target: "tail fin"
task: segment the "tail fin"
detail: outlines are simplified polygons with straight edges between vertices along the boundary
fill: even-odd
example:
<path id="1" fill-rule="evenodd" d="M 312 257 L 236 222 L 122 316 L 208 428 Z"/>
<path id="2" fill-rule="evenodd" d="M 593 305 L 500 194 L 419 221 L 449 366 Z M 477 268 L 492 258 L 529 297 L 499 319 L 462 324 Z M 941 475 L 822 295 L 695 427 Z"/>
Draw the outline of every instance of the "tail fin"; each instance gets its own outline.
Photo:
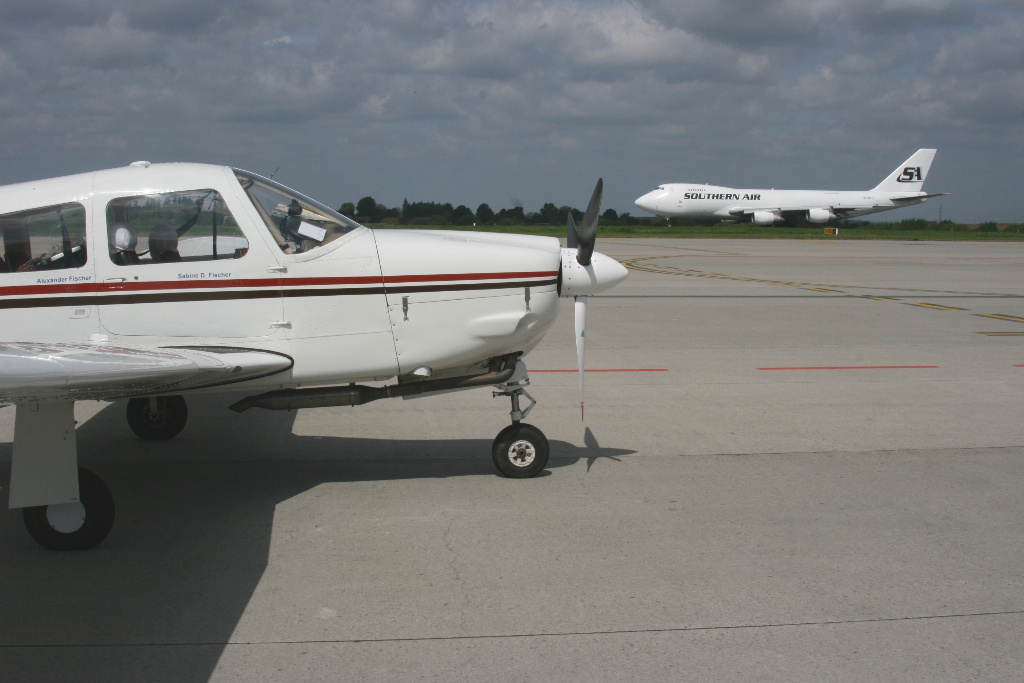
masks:
<path id="1" fill-rule="evenodd" d="M 872 190 L 876 191 L 897 192 L 920 192 L 937 150 L 933 149 L 920 149 L 896 169 L 881 183 Z"/>

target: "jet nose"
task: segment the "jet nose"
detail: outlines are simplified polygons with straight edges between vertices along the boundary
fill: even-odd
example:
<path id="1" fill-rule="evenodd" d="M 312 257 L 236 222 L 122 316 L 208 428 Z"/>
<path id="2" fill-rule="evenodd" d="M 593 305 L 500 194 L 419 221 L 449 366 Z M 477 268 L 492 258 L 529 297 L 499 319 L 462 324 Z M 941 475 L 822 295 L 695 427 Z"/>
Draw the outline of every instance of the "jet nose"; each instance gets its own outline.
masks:
<path id="1" fill-rule="evenodd" d="M 664 190 L 655 190 L 640 197 L 635 200 L 635 205 L 644 210 L 655 214 L 659 213 L 660 205 L 660 201 L 665 195 Z"/>

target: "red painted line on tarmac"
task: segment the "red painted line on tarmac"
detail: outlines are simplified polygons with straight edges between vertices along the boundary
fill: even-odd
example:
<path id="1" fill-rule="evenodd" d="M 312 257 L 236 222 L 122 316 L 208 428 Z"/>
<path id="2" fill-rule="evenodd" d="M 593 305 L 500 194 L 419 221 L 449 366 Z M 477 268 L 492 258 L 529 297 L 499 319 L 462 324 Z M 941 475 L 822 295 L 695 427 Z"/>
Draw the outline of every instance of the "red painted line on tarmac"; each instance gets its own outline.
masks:
<path id="1" fill-rule="evenodd" d="M 707 254 L 683 253 L 675 255 L 657 255 L 644 258 L 725 258 L 748 259 L 752 258 L 777 259 L 826 260 L 858 260 L 873 259 L 896 260 L 950 260 L 1008 262 L 1021 261 L 1021 257 L 955 257 L 931 256 L 859 255 L 840 255 L 836 254 L 814 255 L 789 254 L 775 255 L 737 254 Z"/>
<path id="2" fill-rule="evenodd" d="M 756 368 L 759 370 L 849 370 L 872 369 L 932 369 L 941 367 L 936 365 L 901 365 L 899 366 L 830 366 L 808 367 L 770 367 Z"/>
<path id="3" fill-rule="evenodd" d="M 586 369 L 585 373 L 606 372 L 667 372 L 669 369 Z M 578 369 L 542 369 L 540 370 L 529 370 L 530 373 L 578 373 Z"/>

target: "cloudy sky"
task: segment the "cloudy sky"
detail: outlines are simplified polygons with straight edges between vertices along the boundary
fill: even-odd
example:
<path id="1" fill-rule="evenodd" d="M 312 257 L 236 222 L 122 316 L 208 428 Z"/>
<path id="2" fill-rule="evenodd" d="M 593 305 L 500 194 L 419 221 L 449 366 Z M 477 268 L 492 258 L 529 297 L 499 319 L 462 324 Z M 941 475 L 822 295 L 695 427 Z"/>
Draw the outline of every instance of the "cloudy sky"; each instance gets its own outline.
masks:
<path id="1" fill-rule="evenodd" d="M 124 165 L 136 160 L 221 162 L 268 175 L 280 166 L 276 179 L 335 206 L 368 195 L 387 205 L 419 200 L 537 209 L 546 202 L 584 206 L 598 175 L 606 178 L 605 206 L 642 215 L 632 200 L 663 182 L 692 181 L 744 187 L 868 189 L 920 147 L 940 150 L 924 189 L 953 195 L 882 217 L 938 217 L 967 222 L 1024 222 L 1024 0 L 687 0 L 375 0 L 362 2 L 305 0 L 17 1 L 0 3 L 0 184 Z"/>

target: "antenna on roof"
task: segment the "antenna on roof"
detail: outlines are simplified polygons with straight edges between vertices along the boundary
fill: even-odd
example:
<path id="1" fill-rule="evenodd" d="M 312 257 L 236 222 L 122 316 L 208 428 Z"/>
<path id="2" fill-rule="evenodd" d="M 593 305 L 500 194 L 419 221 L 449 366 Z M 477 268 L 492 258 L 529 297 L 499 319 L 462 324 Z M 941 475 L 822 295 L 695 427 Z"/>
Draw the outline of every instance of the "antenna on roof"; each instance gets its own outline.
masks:
<path id="1" fill-rule="evenodd" d="M 280 167 L 279 166 L 275 168 L 275 169 L 270 175 L 268 179 L 271 179 L 275 176 L 278 171 Z"/>

